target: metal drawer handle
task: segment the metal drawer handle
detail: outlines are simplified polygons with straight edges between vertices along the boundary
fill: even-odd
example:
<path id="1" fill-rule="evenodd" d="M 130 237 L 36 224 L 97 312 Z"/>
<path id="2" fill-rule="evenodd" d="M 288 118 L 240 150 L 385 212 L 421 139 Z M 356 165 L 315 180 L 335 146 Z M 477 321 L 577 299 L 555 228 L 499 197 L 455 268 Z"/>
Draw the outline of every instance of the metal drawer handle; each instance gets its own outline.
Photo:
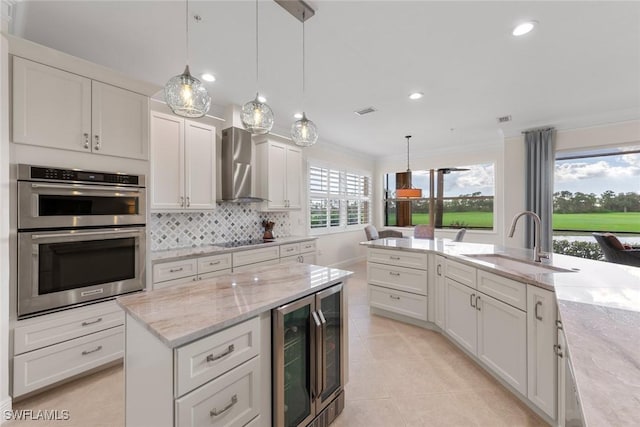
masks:
<path id="1" fill-rule="evenodd" d="M 476 306 L 474 304 L 474 300 L 476 295 L 475 294 L 471 294 L 470 297 L 470 306 L 474 308 L 476 308 Z"/>
<path id="2" fill-rule="evenodd" d="M 183 271 L 183 267 L 179 267 L 181 268 L 174 269 L 170 269 L 169 272 L 171 273 Z"/>
<path id="3" fill-rule="evenodd" d="M 99 345 L 99 346 L 92 350 L 88 350 L 82 351 L 82 354 L 83 356 L 100 351 L 103 348 L 102 345 Z"/>
<path id="4" fill-rule="evenodd" d="M 220 264 L 221 261 L 219 259 L 218 261 L 212 262 L 209 263 L 210 266 L 216 265 Z"/>
<path id="5" fill-rule="evenodd" d="M 295 250 L 294 248 L 290 248 L 285 250 L 288 252 L 291 252 Z"/>
<path id="6" fill-rule="evenodd" d="M 89 134 L 87 133 L 85 133 L 83 134 L 84 138 L 84 147 L 85 149 L 89 149 Z"/>
<path id="7" fill-rule="evenodd" d="M 233 352 L 235 348 L 234 344 L 230 344 L 227 349 L 223 352 L 215 356 L 211 354 L 206 357 L 206 362 L 212 362 L 220 359 L 228 355 Z"/>
<path id="8" fill-rule="evenodd" d="M 400 257 L 394 256 L 390 256 L 388 257 L 392 260 L 400 260 Z"/>
<path id="9" fill-rule="evenodd" d="M 556 345 L 553 346 L 554 350 L 555 353 L 558 357 L 563 358 L 562 346 L 561 348 L 561 346 L 556 344 Z"/>
<path id="10" fill-rule="evenodd" d="M 400 273 L 391 271 L 390 270 L 389 275 L 396 276 L 400 276 Z"/>
<path id="11" fill-rule="evenodd" d="M 188 195 L 186 198 L 186 206 L 189 207 L 190 207 L 190 198 Z"/>
<path id="12" fill-rule="evenodd" d="M 536 319 L 542 321 L 543 319 L 543 317 L 539 314 L 538 310 L 542 305 L 542 301 L 538 301 L 535 306 L 535 315 Z"/>
<path id="13" fill-rule="evenodd" d="M 441 269 L 442 265 L 440 264 L 438 264 L 437 267 L 437 274 L 438 276 L 442 276 L 442 272 Z"/>
<path id="14" fill-rule="evenodd" d="M 221 410 L 219 411 L 215 408 L 210 411 L 210 416 L 213 417 L 218 416 L 224 413 L 233 407 L 238 401 L 237 395 L 235 393 L 231 398 L 231 402 L 227 405 Z"/>
<path id="15" fill-rule="evenodd" d="M 563 329 L 562 322 L 561 320 L 556 320 L 556 326 L 558 330 L 562 330 Z"/>
<path id="16" fill-rule="evenodd" d="M 95 144 L 96 144 L 94 148 L 96 149 L 94 150 L 100 150 L 101 145 L 100 140 L 100 139 L 99 135 L 94 135 L 95 139 Z"/>
<path id="17" fill-rule="evenodd" d="M 84 327 L 87 326 L 94 324 L 96 324 L 102 321 L 103 319 L 100 317 L 93 321 L 87 322 L 88 321 L 83 321 L 81 325 Z"/>
<path id="18" fill-rule="evenodd" d="M 390 298 L 396 300 L 400 300 L 400 297 L 398 296 L 393 295 L 389 295 Z"/>
<path id="19" fill-rule="evenodd" d="M 479 303 L 481 300 L 481 298 L 482 297 L 478 296 L 476 298 L 476 304 L 475 306 L 478 311 L 481 311 L 481 307 Z"/>

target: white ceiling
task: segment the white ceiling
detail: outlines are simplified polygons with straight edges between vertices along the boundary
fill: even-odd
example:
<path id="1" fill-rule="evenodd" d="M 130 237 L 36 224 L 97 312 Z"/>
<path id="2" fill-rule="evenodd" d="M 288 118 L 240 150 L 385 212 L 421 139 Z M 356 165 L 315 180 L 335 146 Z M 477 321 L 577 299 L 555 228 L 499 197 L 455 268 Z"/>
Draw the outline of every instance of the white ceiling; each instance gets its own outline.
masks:
<path id="1" fill-rule="evenodd" d="M 314 1 L 315 16 L 307 21 L 307 85 L 305 111 L 318 126 L 322 140 L 378 157 L 395 155 L 406 150 L 405 134 L 412 134 L 412 153 L 427 153 L 431 150 L 489 144 L 527 128 L 546 125 L 567 128 L 640 118 L 640 2 L 546 2 Z M 17 35 L 126 73 L 136 78 L 162 85 L 173 75 L 181 73 L 186 63 L 184 1 L 25 1 L 17 2 L 13 31 Z M 231 103 L 241 105 L 255 96 L 254 1 L 196 1 L 190 1 L 190 15 L 200 14 L 203 22 L 190 21 L 191 73 L 213 72 L 218 81 L 207 84 L 216 112 Z M 301 109 L 301 24 L 273 1 L 260 1 L 260 88 L 275 112 L 277 133 L 288 133 L 293 113 Z M 540 25 L 529 34 L 516 39 L 510 33 L 515 23 L 534 18 Z M 353 110 L 373 106 L 379 111 L 359 118 Z M 425 92 L 425 98 L 411 102 L 407 96 L 412 91 Z M 513 122 L 498 126 L 497 116 L 512 115 Z"/>

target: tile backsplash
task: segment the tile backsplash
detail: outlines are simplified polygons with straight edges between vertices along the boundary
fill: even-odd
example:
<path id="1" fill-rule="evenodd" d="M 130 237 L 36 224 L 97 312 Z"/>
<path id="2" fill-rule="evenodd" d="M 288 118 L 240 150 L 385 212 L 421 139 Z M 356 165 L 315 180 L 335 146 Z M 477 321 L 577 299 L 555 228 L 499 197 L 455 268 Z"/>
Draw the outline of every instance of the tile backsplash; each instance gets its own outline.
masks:
<path id="1" fill-rule="evenodd" d="M 149 227 L 152 251 L 188 247 L 193 247 L 224 242 L 261 238 L 264 232 L 261 221 L 265 219 L 275 222 L 274 233 L 275 238 L 290 236 L 291 224 L 288 212 L 258 212 L 253 205 L 219 203 L 215 211 L 167 213 L 152 213 Z"/>

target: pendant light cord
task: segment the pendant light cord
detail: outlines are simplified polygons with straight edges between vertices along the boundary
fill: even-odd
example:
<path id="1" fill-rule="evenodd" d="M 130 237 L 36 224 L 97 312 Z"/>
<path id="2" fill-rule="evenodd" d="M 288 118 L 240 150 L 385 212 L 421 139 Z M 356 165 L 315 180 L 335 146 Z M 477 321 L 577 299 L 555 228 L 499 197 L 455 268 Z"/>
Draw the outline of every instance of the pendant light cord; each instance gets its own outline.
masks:
<path id="1" fill-rule="evenodd" d="M 189 50 L 189 9 L 188 0 L 186 0 L 185 4 L 186 4 L 185 16 L 186 42 L 186 49 L 187 63 L 187 67 L 189 64 L 190 59 Z"/>
<path id="2" fill-rule="evenodd" d="M 259 35 L 258 37 L 259 32 L 259 28 L 258 7 L 258 0 L 256 0 L 255 5 L 256 9 L 255 14 L 256 29 L 255 33 L 256 47 L 256 93 L 260 92 L 259 91 Z"/>
<path id="3" fill-rule="evenodd" d="M 409 173 L 410 169 L 410 164 L 409 147 L 409 143 L 411 136 L 406 136 L 407 142 L 407 170 Z"/>
<path id="4" fill-rule="evenodd" d="M 305 11 L 303 11 L 302 18 L 303 16 L 302 27 L 302 97 L 303 115 L 305 110 L 305 88 L 306 90 L 305 81 L 305 57 L 306 59 L 305 52 Z"/>

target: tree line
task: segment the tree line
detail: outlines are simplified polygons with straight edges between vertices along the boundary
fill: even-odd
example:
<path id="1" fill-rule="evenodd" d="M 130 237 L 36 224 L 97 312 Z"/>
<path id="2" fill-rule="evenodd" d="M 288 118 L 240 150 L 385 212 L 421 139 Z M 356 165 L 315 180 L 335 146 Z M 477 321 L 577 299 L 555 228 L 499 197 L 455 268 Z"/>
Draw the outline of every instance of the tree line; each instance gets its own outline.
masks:
<path id="1" fill-rule="evenodd" d="M 462 194 L 454 198 L 443 198 L 444 211 L 449 212 L 493 212 L 493 196 L 482 196 L 481 192 L 476 192 L 469 194 Z M 417 200 L 412 202 L 412 211 L 416 213 L 429 213 L 429 200 Z"/>
<path id="2" fill-rule="evenodd" d="M 640 193 L 633 192 L 621 193 L 616 194 L 614 191 L 608 190 L 598 196 L 594 193 L 587 193 L 579 192 L 573 193 L 569 191 L 565 191 L 555 192 L 553 196 L 553 205 L 554 213 L 586 213 L 609 212 L 640 212 Z"/>

